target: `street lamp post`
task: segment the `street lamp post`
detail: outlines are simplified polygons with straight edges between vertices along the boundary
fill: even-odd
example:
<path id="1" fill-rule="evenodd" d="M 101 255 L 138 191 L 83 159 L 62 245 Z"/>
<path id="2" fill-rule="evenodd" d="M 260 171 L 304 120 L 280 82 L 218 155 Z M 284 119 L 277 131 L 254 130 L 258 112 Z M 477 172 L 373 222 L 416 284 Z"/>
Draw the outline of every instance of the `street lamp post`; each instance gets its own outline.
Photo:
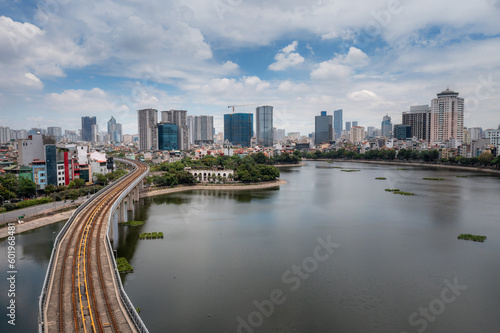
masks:
<path id="1" fill-rule="evenodd" d="M 4 203 L 4 197 L 0 195 L 0 196 L 2 199 L 2 208 L 3 222 L 5 222 L 5 218 Z"/>

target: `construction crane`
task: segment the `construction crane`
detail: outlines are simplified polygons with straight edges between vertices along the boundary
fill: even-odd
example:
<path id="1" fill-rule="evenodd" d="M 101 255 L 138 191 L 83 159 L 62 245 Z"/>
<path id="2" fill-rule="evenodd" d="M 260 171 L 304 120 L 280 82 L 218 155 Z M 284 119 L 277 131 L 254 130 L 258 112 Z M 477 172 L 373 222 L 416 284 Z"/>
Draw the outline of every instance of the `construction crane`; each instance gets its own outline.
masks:
<path id="1" fill-rule="evenodd" d="M 232 108 L 233 114 L 235 110 L 235 107 L 250 106 L 255 105 L 257 104 L 248 104 L 244 105 L 232 105 L 228 106 L 228 108 Z"/>

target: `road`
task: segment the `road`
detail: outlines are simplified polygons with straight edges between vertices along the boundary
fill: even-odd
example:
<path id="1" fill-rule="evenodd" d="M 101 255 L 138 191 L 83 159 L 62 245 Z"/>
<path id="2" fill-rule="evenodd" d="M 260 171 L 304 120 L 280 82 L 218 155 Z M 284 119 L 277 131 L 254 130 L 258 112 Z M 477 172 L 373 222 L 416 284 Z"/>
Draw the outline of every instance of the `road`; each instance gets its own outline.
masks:
<path id="1" fill-rule="evenodd" d="M 45 211 L 51 210 L 55 208 L 59 208 L 70 204 L 72 200 L 67 200 L 66 202 L 62 201 L 58 201 L 50 203 L 29 207 L 12 211 L 7 212 L 3 212 L 0 217 L 0 222 L 16 220 L 20 216 L 24 215 L 25 217 L 29 217 L 35 215 L 37 215 Z M 83 196 L 74 201 L 77 203 L 82 203 L 87 200 L 87 196 Z"/>

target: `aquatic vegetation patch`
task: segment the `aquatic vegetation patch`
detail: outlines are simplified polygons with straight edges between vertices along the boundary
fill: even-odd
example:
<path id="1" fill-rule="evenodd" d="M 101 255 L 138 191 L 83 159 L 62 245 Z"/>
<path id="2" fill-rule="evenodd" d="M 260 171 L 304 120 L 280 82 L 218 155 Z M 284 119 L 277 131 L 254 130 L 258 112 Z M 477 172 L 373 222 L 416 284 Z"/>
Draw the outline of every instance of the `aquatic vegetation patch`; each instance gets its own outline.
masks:
<path id="1" fill-rule="evenodd" d="M 117 223 L 120 225 L 127 226 L 140 226 L 144 224 L 146 222 L 142 221 L 129 221 L 127 222 L 121 222 Z"/>
<path id="2" fill-rule="evenodd" d="M 150 232 L 148 233 L 142 233 L 139 235 L 139 239 L 141 240 L 150 239 L 163 239 L 164 237 L 163 232 Z"/>
<path id="3" fill-rule="evenodd" d="M 131 265 L 129 263 L 126 258 L 122 257 L 120 257 L 116 259 L 116 262 L 119 273 L 133 273 L 133 269 Z"/>
<path id="4" fill-rule="evenodd" d="M 456 238 L 463 240 L 468 240 L 476 242 L 483 242 L 485 241 L 487 237 L 485 236 L 469 234 L 461 234 Z"/>

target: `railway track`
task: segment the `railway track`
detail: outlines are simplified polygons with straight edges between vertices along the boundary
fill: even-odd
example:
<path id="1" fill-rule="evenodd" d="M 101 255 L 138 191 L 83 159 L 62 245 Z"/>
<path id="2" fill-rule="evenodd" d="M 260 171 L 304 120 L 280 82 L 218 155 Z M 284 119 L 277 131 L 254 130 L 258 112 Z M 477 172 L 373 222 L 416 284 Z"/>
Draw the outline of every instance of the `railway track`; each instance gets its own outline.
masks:
<path id="1" fill-rule="evenodd" d="M 106 247 L 106 227 L 112 213 L 112 207 L 123 191 L 132 185 L 138 177 L 148 172 L 149 168 L 143 163 L 129 161 L 135 165 L 133 170 L 102 192 L 76 216 L 60 241 L 54 259 L 54 268 L 48 293 L 46 313 L 42 330 L 46 332 L 138 332 L 137 328 L 124 309 L 117 291 L 114 275 L 114 266 L 110 260 L 114 260 Z"/>

